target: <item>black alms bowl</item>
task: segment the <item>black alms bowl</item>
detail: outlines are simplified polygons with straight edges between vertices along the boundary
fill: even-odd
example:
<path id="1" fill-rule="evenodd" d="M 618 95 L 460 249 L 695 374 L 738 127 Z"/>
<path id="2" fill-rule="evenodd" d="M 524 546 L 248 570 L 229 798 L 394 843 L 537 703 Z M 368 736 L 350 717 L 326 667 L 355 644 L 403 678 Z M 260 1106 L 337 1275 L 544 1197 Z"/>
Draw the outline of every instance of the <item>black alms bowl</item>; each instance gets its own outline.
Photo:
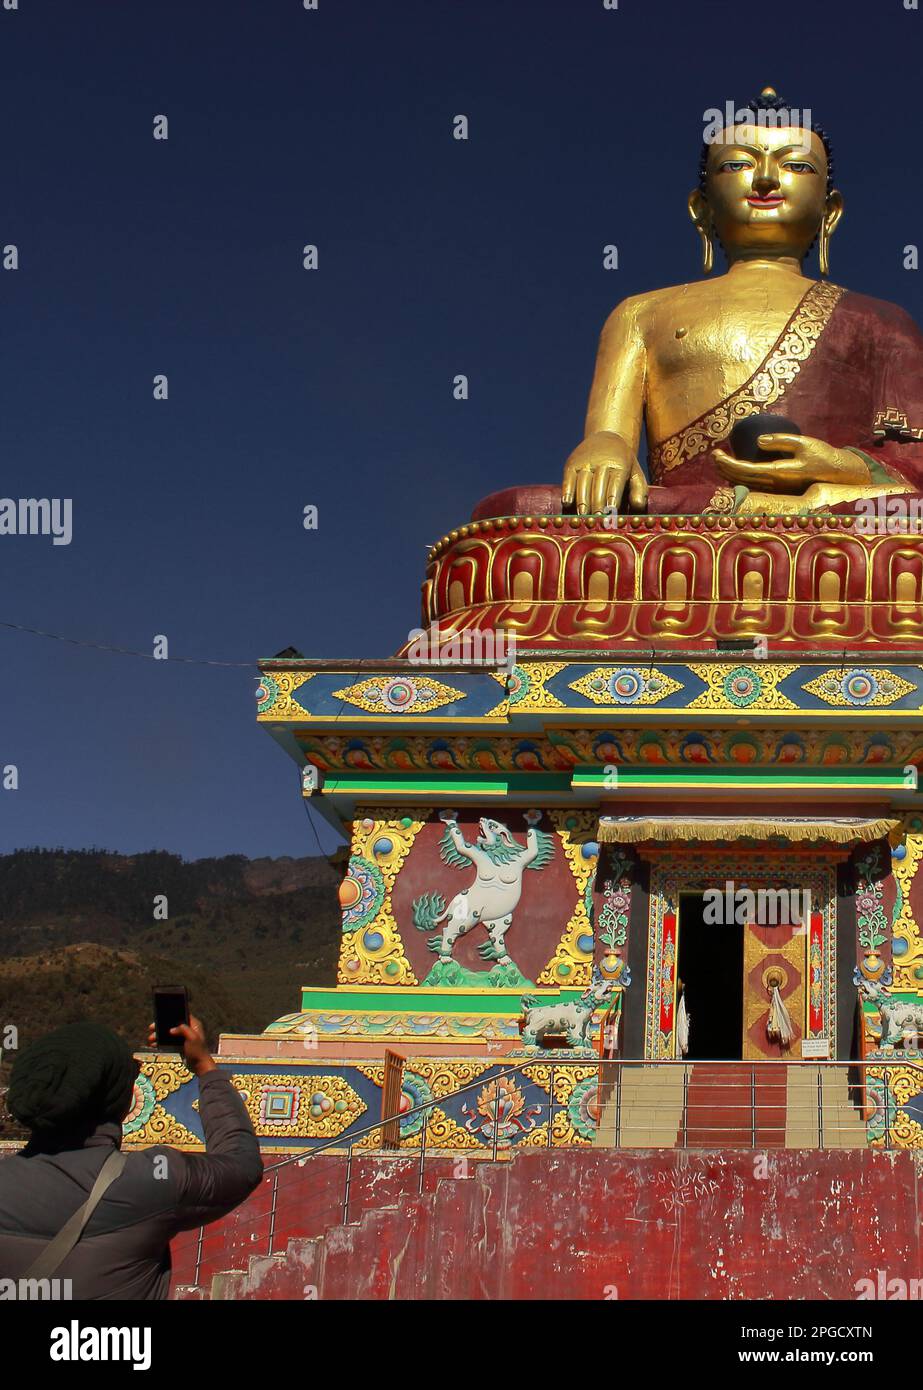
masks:
<path id="1" fill-rule="evenodd" d="M 731 451 L 737 459 L 757 462 L 789 457 L 784 452 L 762 450 L 756 441 L 760 435 L 777 433 L 802 434 L 799 426 L 788 417 L 769 413 L 760 413 L 746 417 L 735 424 L 730 435 Z"/>

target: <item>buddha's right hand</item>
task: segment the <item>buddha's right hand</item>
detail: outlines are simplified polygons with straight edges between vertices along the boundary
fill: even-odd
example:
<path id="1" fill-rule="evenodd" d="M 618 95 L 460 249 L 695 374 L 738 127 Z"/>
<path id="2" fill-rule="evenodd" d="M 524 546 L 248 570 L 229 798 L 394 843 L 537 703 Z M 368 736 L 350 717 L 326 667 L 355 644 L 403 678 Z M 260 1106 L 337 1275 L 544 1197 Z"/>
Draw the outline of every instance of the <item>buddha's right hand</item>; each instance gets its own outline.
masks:
<path id="1" fill-rule="evenodd" d="M 609 431 L 602 431 L 586 437 L 570 455 L 565 466 L 562 494 L 563 506 L 576 504 L 577 514 L 600 513 L 608 509 L 618 509 L 626 497 L 631 510 L 643 511 L 647 505 L 648 486 L 633 449 L 621 436 Z"/>

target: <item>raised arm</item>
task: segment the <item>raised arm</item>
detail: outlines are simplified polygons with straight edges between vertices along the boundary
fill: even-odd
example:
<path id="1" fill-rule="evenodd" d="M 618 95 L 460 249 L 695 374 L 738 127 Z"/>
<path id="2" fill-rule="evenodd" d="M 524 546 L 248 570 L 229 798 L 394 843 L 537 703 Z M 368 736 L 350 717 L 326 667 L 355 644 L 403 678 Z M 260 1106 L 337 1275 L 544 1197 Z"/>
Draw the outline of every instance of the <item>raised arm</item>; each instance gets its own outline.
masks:
<path id="1" fill-rule="evenodd" d="M 212 1221 L 226 1214 L 246 1198 L 261 1182 L 263 1170 L 259 1144 L 239 1093 L 227 1077 L 221 1075 L 208 1049 L 203 1026 L 197 1018 L 191 1018 L 189 1024 L 179 1024 L 170 1031 L 182 1039 L 184 1060 L 199 1081 L 199 1110 L 204 1132 L 206 1152 L 203 1156 L 166 1149 L 159 1154 L 167 1160 L 166 1171 L 170 1181 L 173 1231 L 179 1231 Z M 152 1024 L 148 1044 L 156 1047 L 156 1032 Z"/>
<path id="2" fill-rule="evenodd" d="M 447 830 L 457 853 L 471 861 L 476 862 L 479 852 L 476 848 L 467 844 L 462 831 L 454 821 L 449 821 L 447 825 Z"/>
<path id="3" fill-rule="evenodd" d="M 225 1215 L 245 1199 L 260 1183 L 263 1173 L 259 1144 L 239 1093 L 229 1080 L 215 1069 L 199 1075 L 199 1111 L 206 1143 L 206 1154 L 173 1153 L 170 1164 L 177 1167 L 175 1226 L 177 1230 L 190 1229 Z"/>

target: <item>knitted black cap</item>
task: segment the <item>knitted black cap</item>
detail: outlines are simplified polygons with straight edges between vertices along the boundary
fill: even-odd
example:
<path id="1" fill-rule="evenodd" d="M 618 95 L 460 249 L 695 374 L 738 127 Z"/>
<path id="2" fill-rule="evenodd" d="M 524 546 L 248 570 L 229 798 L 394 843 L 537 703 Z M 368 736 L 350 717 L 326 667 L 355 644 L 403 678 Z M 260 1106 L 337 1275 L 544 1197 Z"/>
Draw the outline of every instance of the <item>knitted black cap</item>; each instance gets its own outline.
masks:
<path id="1" fill-rule="evenodd" d="M 128 1046 L 110 1028 L 91 1022 L 81 1022 L 64 1026 L 37 1040 L 24 1050 L 14 1062 L 7 1098 L 8 1109 L 21 1123 L 35 1132 L 84 1130 L 106 1122 L 121 1122 L 130 1106 L 137 1065 Z"/>

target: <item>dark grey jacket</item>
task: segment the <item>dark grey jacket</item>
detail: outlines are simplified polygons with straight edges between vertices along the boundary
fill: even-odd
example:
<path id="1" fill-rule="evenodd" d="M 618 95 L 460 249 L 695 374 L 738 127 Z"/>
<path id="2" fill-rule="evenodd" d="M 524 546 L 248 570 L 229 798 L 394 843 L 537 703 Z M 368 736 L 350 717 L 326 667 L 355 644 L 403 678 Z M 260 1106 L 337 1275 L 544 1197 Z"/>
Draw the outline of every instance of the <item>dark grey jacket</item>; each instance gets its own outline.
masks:
<path id="1" fill-rule="evenodd" d="M 238 1092 L 216 1068 L 199 1078 L 200 1112 L 208 1152 L 190 1155 L 162 1145 L 128 1154 L 124 1170 L 101 1200 L 73 1251 L 56 1271 L 55 1278 L 72 1280 L 74 1299 L 154 1300 L 168 1298 L 170 1277 L 169 1241 L 180 1231 L 191 1229 L 225 1215 L 247 1197 L 260 1182 L 263 1171 L 257 1139 Z M 82 1148 L 54 1154 L 15 1155 L 0 1162 L 0 1278 L 22 1278 L 46 1244 L 85 1201 L 108 1154 L 121 1143 L 121 1126 L 107 1123 L 93 1133 Z"/>

